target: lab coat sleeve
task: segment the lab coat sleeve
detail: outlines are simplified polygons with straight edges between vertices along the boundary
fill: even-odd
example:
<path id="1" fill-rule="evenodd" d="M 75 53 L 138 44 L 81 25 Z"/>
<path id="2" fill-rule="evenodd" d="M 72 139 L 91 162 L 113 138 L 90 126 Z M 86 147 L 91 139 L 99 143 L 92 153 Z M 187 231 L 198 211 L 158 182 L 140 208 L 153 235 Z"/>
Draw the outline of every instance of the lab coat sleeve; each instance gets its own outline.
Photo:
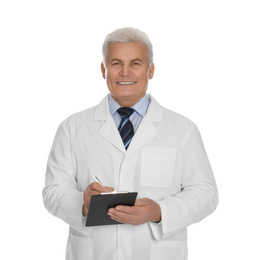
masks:
<path id="1" fill-rule="evenodd" d="M 75 171 L 75 166 L 73 158 L 68 124 L 65 120 L 59 127 L 56 135 L 53 144 L 48 160 L 45 181 L 45 187 L 43 190 L 43 201 L 45 206 L 50 213 L 66 222 L 69 225 L 82 233 L 86 234 L 87 230 L 85 226 L 86 217 L 85 219 L 82 214 L 83 198 L 83 192 L 78 190 Z"/>
<path id="2" fill-rule="evenodd" d="M 179 151 L 180 161 L 181 187 L 181 191 L 174 196 L 166 197 L 162 201 L 158 201 L 161 209 L 161 222 L 158 224 L 150 223 L 151 228 L 154 235 L 155 239 L 159 240 L 171 235 L 179 230 L 183 229 L 190 225 L 200 221 L 210 214 L 216 209 L 218 202 L 218 193 L 215 181 L 208 158 L 207 157 L 200 134 L 196 126 L 194 126 L 183 142 Z"/>

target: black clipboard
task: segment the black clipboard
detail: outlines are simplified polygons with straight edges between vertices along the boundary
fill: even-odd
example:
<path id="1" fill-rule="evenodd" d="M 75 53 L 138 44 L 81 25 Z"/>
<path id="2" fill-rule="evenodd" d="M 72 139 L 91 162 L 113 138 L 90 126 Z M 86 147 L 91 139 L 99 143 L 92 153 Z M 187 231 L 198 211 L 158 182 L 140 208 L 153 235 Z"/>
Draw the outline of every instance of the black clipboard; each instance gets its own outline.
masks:
<path id="1" fill-rule="evenodd" d="M 122 224 L 110 218 L 110 217 L 107 213 L 109 208 L 113 208 L 119 205 L 134 206 L 135 201 L 138 193 L 136 192 L 114 192 L 112 193 L 104 193 L 97 195 L 95 195 L 91 196 L 90 204 L 87 217 L 86 226 L 112 225 L 117 224 Z"/>

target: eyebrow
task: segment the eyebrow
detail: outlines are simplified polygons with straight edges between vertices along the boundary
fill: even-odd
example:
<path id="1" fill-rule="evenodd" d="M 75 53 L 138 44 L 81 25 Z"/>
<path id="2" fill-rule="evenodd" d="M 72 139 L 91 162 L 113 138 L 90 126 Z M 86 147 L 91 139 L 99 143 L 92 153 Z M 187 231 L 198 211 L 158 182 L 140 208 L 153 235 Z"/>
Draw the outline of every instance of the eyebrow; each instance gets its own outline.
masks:
<path id="1" fill-rule="evenodd" d="M 140 58 L 136 58 L 136 59 L 131 60 L 131 62 L 139 61 L 139 62 L 143 63 L 143 62 Z"/>
<path id="2" fill-rule="evenodd" d="M 112 59 L 111 59 L 110 63 L 114 62 L 115 61 L 122 62 L 120 59 L 114 58 Z"/>
<path id="3" fill-rule="evenodd" d="M 115 61 L 122 62 L 122 60 L 116 58 L 112 58 L 114 59 L 111 59 L 110 63 L 114 62 Z M 136 59 L 132 59 L 131 62 L 139 61 L 139 62 L 143 63 L 143 61 L 139 58 L 134 58 Z"/>

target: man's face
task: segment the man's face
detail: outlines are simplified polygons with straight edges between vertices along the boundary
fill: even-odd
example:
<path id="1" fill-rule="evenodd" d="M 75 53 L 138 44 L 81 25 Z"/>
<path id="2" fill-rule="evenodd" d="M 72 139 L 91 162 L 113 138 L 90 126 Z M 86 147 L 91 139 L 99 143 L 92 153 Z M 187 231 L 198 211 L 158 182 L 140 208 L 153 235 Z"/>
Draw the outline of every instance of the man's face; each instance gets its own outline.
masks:
<path id="1" fill-rule="evenodd" d="M 109 90 L 113 98 L 122 106 L 127 106 L 131 107 L 141 99 L 145 95 L 147 88 L 148 84 L 148 80 L 153 77 L 154 69 L 154 63 L 149 69 L 149 65 L 147 55 L 147 49 L 144 43 L 139 42 L 117 43 L 111 43 L 108 49 L 108 55 L 106 58 L 106 69 L 102 62 L 101 66 L 102 74 L 104 79 L 106 79 Z"/>

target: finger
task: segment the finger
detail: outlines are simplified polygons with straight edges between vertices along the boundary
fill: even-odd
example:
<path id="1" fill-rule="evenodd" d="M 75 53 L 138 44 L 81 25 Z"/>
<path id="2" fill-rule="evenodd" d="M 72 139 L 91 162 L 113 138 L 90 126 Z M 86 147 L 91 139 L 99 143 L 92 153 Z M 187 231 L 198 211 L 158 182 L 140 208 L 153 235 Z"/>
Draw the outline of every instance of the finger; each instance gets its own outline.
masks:
<path id="1" fill-rule="evenodd" d="M 129 224 L 127 222 L 129 221 L 126 221 L 123 219 L 116 216 L 110 216 L 110 218 L 120 223 L 127 224 Z"/>
<path id="2" fill-rule="evenodd" d="M 108 215 L 113 219 L 117 221 L 122 223 L 129 224 L 133 223 L 136 218 L 136 216 L 132 215 L 112 209 L 108 211 Z"/>
<path id="3" fill-rule="evenodd" d="M 147 198 L 143 198 L 139 199 L 136 199 L 134 206 L 138 207 L 143 206 L 149 203 L 149 199 Z"/>
<path id="4" fill-rule="evenodd" d="M 116 206 L 115 209 L 116 211 L 124 213 L 130 215 L 137 215 L 138 211 L 137 213 L 137 208 L 133 206 L 126 206 L 118 205 L 120 206 Z"/>
<path id="5" fill-rule="evenodd" d="M 99 193 L 104 192 L 111 192 L 115 190 L 111 187 L 106 186 L 102 186 L 100 183 L 96 182 L 95 182 L 93 183 L 92 183 L 89 185 L 91 190 L 95 190 L 99 192 Z"/>
<path id="6" fill-rule="evenodd" d="M 139 223 L 139 218 L 137 216 L 125 214 L 122 216 L 121 217 L 121 213 L 120 215 L 116 216 L 118 215 L 114 215 L 110 216 L 112 219 L 121 223 L 134 225 L 138 225 L 140 222 Z"/>
<path id="7" fill-rule="evenodd" d="M 90 196 L 97 195 L 101 194 L 100 193 L 100 192 L 95 190 L 91 190 L 90 192 Z"/>
<path id="8" fill-rule="evenodd" d="M 84 198 L 89 198 L 89 200 L 92 195 L 96 195 L 100 194 L 100 192 L 96 190 L 93 190 L 89 188 L 84 192 Z"/>
<path id="9" fill-rule="evenodd" d="M 139 215 L 137 211 L 131 211 L 133 210 L 132 207 L 125 206 L 121 206 L 122 210 L 117 210 L 113 208 L 109 209 L 108 212 L 109 215 L 112 216 L 122 219 L 129 220 L 133 219 L 133 217 L 137 217 Z"/>
<path id="10" fill-rule="evenodd" d="M 115 190 L 112 188 L 112 187 L 104 186 L 105 190 L 105 192 L 111 192 Z"/>
<path id="11" fill-rule="evenodd" d="M 104 192 L 105 188 L 105 187 L 101 185 L 101 184 L 97 182 L 94 182 L 89 185 L 89 186 L 91 190 L 98 191 L 99 193 Z"/>

